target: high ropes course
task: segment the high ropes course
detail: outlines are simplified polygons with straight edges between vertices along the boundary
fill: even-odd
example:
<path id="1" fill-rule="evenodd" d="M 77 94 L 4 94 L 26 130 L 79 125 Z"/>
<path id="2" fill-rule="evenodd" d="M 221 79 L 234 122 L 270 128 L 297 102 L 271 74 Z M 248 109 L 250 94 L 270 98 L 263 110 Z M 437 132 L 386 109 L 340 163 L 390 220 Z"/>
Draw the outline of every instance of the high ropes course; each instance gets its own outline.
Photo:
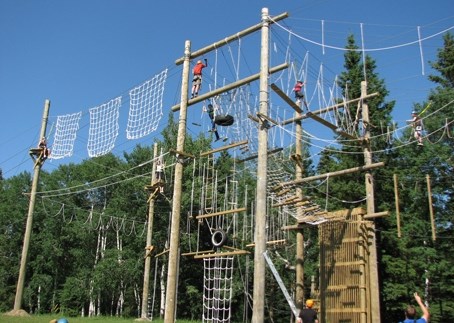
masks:
<path id="1" fill-rule="evenodd" d="M 234 257 L 247 257 L 246 268 L 239 268 L 247 309 L 254 302 L 253 317 L 259 319 L 263 309 L 257 290 L 264 285 L 264 269 L 268 266 L 279 283 L 281 279 L 272 264 L 272 257 L 287 261 L 290 245 L 297 244 L 297 259 L 304 258 L 304 240 L 300 234 L 306 225 L 317 226 L 320 243 L 320 287 L 311 294 L 324 317 L 339 320 L 349 318 L 362 323 L 375 321 L 379 312 L 374 304 L 377 300 L 373 218 L 387 215 L 388 211 L 378 212 L 373 209 L 373 187 L 366 184 L 364 197 L 356 201 L 344 201 L 354 207 L 343 210 L 329 210 L 330 178 L 361 171 L 370 180 L 370 170 L 384 166 L 382 162 L 372 163 L 372 154 L 381 155 L 415 142 L 408 124 L 400 128 L 394 123 L 373 126 L 381 129 L 377 135 L 371 137 L 367 102 L 381 93 L 367 93 L 367 81 L 362 82 L 360 97 L 350 97 L 348 88 L 339 88 L 337 76 L 327 81 L 323 63 L 314 68 L 308 51 L 303 58 L 292 50 L 290 39 L 295 38 L 331 50 L 347 50 L 322 42 L 317 42 L 297 34 L 280 22 L 287 17 L 287 13 L 271 17 L 264 8 L 261 23 L 199 50 L 190 51 L 190 42 L 185 43 L 185 56 L 175 61 L 176 66 L 182 65 L 180 99 L 169 110 L 179 113 L 177 146 L 166 152 L 156 147 L 153 159 L 136 167 L 83 185 L 56 190 L 35 192 L 47 213 L 63 218 L 64 223 L 71 224 L 75 214 L 85 214 L 83 223 L 102 236 L 109 228 L 119 234 L 147 236 L 145 251 L 145 270 L 142 318 L 148 318 L 153 313 L 156 285 L 151 298 L 148 288 L 152 257 L 156 261 L 154 283 L 157 279 L 158 262 L 167 259 L 167 288 L 165 304 L 165 323 L 174 321 L 180 255 L 204 261 L 203 322 L 230 322 L 233 282 L 237 263 Z M 125 134 L 128 140 L 140 139 L 157 131 L 163 115 L 163 103 L 169 70 L 165 69 L 130 91 L 127 99 L 119 96 L 89 110 L 88 139 L 86 145 L 89 157 L 102 156 L 112 151 L 120 134 L 119 118 L 122 106 L 129 98 L 129 109 Z M 65 197 L 95 190 L 105 190 L 120 183 L 151 176 L 151 182 L 146 188 L 150 213 L 147 221 L 131 220 L 125 215 L 98 213 L 94 210 L 74 210 Z M 84 113 L 57 116 L 51 144 L 30 149 L 37 172 L 48 159 L 60 159 L 72 156 L 75 142 Z M 303 178 L 304 164 L 324 151 L 340 145 L 351 149 L 335 152 L 364 155 L 364 164 L 349 169 Z M 153 209 L 160 199 L 172 204 L 168 243 L 164 246 L 153 246 Z M 261 53 L 261 66 L 267 69 L 242 77 L 251 66 L 244 58 L 243 47 L 260 45 L 256 43 L 248 44 L 248 35 L 261 31 L 262 35 L 268 35 L 270 29 L 279 34 L 268 47 L 269 36 L 262 39 L 262 50 L 275 50 Z M 210 150 L 190 153 L 183 151 L 187 131 L 202 132 L 214 140 Z M 285 286 L 279 285 L 295 315 L 308 294 L 302 287 L 302 263 L 296 267 L 296 299 L 289 298 Z M 199 96 L 189 98 L 192 68 L 201 57 L 208 57 Z M 394 50 L 401 47 L 417 44 L 423 61 L 422 43 L 453 28 L 452 27 L 423 38 L 418 30 L 418 39 L 403 44 L 379 48 L 364 48 L 364 38 L 358 52 L 365 53 Z M 189 210 L 181 210 L 182 171 L 186 167 L 192 170 L 191 205 Z M 452 120 L 446 119 L 444 124 L 423 136 L 426 141 L 435 143 L 443 138 L 452 139 Z M 217 156 L 226 151 L 233 158 L 233 165 L 227 177 L 217 169 Z M 451 102 L 444 106 L 432 106 L 421 113 L 422 121 L 453 107 Z M 242 181 L 246 172 L 258 180 L 253 195 Z M 293 86 L 300 79 L 303 83 L 301 101 L 293 98 Z M 354 304 L 353 314 L 336 311 L 345 300 Z M 377 140 L 387 141 L 388 147 L 380 151 L 371 151 L 371 143 Z M 250 278 L 251 257 L 254 257 L 254 280 Z M 179 228 L 181 213 L 185 216 L 186 228 Z M 271 54 L 273 61 L 283 59 L 279 65 L 269 66 Z M 323 206 L 315 202 L 321 195 L 326 200 Z M 42 126 L 41 137 L 46 138 L 46 127 Z M 173 193 L 166 190 L 171 182 L 174 188 Z M 210 239 L 208 246 L 202 239 L 208 235 Z M 254 295 L 248 290 L 253 280 Z M 342 286 L 351 288 L 355 291 L 342 291 Z M 307 147 L 310 155 L 302 154 Z M 324 192 L 314 197 L 312 192 Z M 50 148 L 49 157 L 43 153 Z"/>

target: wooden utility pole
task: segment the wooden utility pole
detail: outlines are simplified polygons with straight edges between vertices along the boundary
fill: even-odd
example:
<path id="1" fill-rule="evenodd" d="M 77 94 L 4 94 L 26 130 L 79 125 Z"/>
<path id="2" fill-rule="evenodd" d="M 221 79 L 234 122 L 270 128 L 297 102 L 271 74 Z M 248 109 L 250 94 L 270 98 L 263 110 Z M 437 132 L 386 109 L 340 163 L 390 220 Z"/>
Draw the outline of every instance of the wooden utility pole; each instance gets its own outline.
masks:
<path id="1" fill-rule="evenodd" d="M 255 243 L 254 266 L 253 312 L 252 323 L 264 323 L 265 293 L 265 270 L 266 265 L 264 255 L 266 248 L 266 225 L 267 203 L 267 164 L 268 128 L 261 123 L 258 133 L 258 146 L 257 179 L 256 208 L 255 218 L 256 222 L 254 238 Z M 262 8 L 262 15 L 261 44 L 260 77 L 259 111 L 261 115 L 268 116 L 268 104 L 269 96 L 268 92 L 269 58 L 269 17 L 267 8 Z"/>
<path id="2" fill-rule="evenodd" d="M 430 217 L 432 233 L 432 240 L 435 241 L 436 239 L 436 232 L 435 219 L 433 209 L 432 195 L 431 190 L 431 186 L 430 175 L 427 174 L 426 177 L 427 186 L 428 194 L 428 201 L 429 205 Z"/>
<path id="3" fill-rule="evenodd" d="M 295 299 L 296 307 L 301 311 L 304 305 L 304 234 L 303 229 L 299 229 L 296 233 L 296 282 Z M 301 162 L 296 162 L 296 169 L 295 180 L 302 180 L 304 168 L 303 170 L 302 154 L 303 156 L 302 137 L 303 135 L 302 120 L 295 121 L 296 140 L 295 147 L 296 160 Z M 303 191 L 300 185 L 296 189 L 296 195 L 299 200 L 303 200 Z M 303 206 L 297 207 L 297 217 L 300 218 L 303 216 Z M 298 117 L 302 115 L 302 111 L 294 113 Z"/>
<path id="4" fill-rule="evenodd" d="M 174 189 L 172 203 L 172 210 L 170 240 L 166 294 L 164 323 L 175 323 L 176 307 L 177 285 L 179 269 L 178 267 L 180 232 L 181 201 L 182 193 L 183 161 L 177 158 L 180 161 L 175 164 Z M 188 39 L 185 43 L 182 79 L 180 113 L 177 138 L 177 151 L 183 152 L 186 133 L 187 113 L 187 109 L 189 82 L 191 42 Z"/>
<path id="5" fill-rule="evenodd" d="M 368 233 L 371 243 L 368 248 L 369 252 L 369 295 L 367 304 L 370 309 L 371 317 L 367 318 L 365 313 L 361 315 L 361 322 L 380 322 L 380 304 L 379 291 L 376 247 L 375 226 L 374 222 L 371 222 L 371 229 Z M 363 146 L 364 162 L 365 166 L 372 165 L 372 154 L 370 144 L 370 132 L 369 109 L 366 100 L 362 100 L 361 105 L 361 109 L 364 132 L 364 148 Z M 367 210 L 367 214 L 374 214 L 375 212 L 374 186 L 373 177 L 370 172 L 366 172 L 365 177 L 366 198 Z M 367 96 L 367 81 L 361 81 L 361 97 Z M 364 285 L 361 287 L 365 294 L 367 281 L 364 272 L 363 275 Z M 364 246 L 365 249 L 368 246 Z"/>
<path id="6" fill-rule="evenodd" d="M 29 247 L 32 230 L 34 210 L 39 179 L 40 171 L 44 161 L 43 157 L 44 155 L 44 151 L 43 154 L 37 157 L 38 158 L 34 164 L 34 172 L 31 189 L 29 207 L 26 225 L 26 230 L 24 236 L 22 253 L 19 274 L 14 305 L 14 310 L 16 311 L 22 309 L 22 302 L 23 292 Z M 45 100 L 39 140 L 46 136 L 46 131 L 50 105 L 50 100 Z"/>
<path id="7" fill-rule="evenodd" d="M 153 225 L 154 219 L 155 193 L 150 190 L 150 196 L 148 204 L 148 217 L 147 234 L 145 250 L 145 261 L 144 274 L 143 291 L 142 300 L 141 315 L 141 319 L 148 319 L 148 308 L 149 286 L 152 250 L 153 250 L 152 244 Z M 155 185 L 156 181 L 156 169 L 157 147 L 157 143 L 154 144 L 153 164 L 152 171 L 151 188 L 159 191 L 159 187 Z"/>

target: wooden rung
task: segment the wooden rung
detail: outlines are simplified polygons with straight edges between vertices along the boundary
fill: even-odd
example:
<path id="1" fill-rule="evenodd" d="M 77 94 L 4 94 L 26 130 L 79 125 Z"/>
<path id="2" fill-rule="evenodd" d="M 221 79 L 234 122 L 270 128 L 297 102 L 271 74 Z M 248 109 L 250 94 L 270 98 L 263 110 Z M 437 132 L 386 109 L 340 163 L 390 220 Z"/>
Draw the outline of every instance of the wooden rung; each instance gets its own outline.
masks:
<path id="1" fill-rule="evenodd" d="M 268 241 L 267 240 L 266 245 L 279 245 L 286 244 L 287 241 L 285 239 L 281 239 L 279 240 L 274 240 Z M 246 245 L 246 247 L 251 248 L 251 247 L 255 247 L 255 243 L 251 243 L 251 244 Z"/>
<path id="2" fill-rule="evenodd" d="M 326 126 L 334 131 L 340 135 L 349 139 L 354 139 L 356 140 L 357 138 L 341 130 L 335 125 L 329 122 L 315 114 L 311 112 L 307 112 L 306 115 L 316 121 Z"/>
<path id="3" fill-rule="evenodd" d="M 273 83 L 270 86 L 275 93 L 277 94 L 286 102 L 298 113 L 302 113 L 302 109 L 289 97 L 277 86 Z"/>
<path id="4" fill-rule="evenodd" d="M 214 153 L 232 148 L 242 145 L 244 145 L 248 144 L 248 141 L 246 140 L 230 144 L 213 150 L 201 153 L 200 156 L 201 157 L 203 157 Z"/>
<path id="5" fill-rule="evenodd" d="M 246 211 L 247 209 L 245 206 L 244 208 L 240 208 L 236 209 L 222 211 L 208 214 L 204 214 L 196 216 L 196 219 L 201 219 L 208 218 L 216 216 L 229 214 L 233 213 L 237 213 Z"/>
<path id="6" fill-rule="evenodd" d="M 237 251 L 221 252 L 203 255 L 198 255 L 194 256 L 194 259 L 211 258 L 218 257 L 222 257 L 236 255 L 241 255 L 250 254 L 250 252 L 243 250 L 239 250 Z"/>
<path id="7" fill-rule="evenodd" d="M 321 208 L 317 205 L 318 206 L 314 206 L 306 208 L 303 209 L 303 212 L 310 212 L 318 209 Z"/>
<path id="8" fill-rule="evenodd" d="M 291 191 L 290 190 L 288 187 L 287 189 L 285 189 L 281 191 L 276 194 L 277 196 L 281 196 Z"/>
<path id="9" fill-rule="evenodd" d="M 184 253 L 180 254 L 183 256 L 188 256 L 201 255 L 210 254 L 214 253 L 214 250 L 206 250 L 204 251 L 200 251 Z"/>

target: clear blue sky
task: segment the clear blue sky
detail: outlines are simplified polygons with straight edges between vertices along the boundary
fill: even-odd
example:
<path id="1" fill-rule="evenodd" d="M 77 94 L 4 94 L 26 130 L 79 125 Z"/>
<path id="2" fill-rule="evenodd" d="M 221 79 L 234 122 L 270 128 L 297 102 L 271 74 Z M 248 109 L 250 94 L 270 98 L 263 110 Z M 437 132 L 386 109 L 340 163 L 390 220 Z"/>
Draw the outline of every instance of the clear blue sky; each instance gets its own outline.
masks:
<path id="1" fill-rule="evenodd" d="M 149 144 L 164 127 L 170 107 L 178 101 L 182 66 L 177 67 L 174 63 L 183 53 L 185 40 L 190 40 L 194 51 L 260 22 L 261 8 L 266 7 L 273 16 L 287 11 L 290 16 L 281 23 L 297 34 L 320 43 L 336 47 L 344 47 L 348 34 L 354 33 L 360 47 L 362 23 L 365 48 L 398 47 L 391 50 L 368 52 L 376 61 L 378 74 L 383 78 L 390 93 L 388 99 L 397 101 L 393 117 L 400 123 L 408 117 L 413 103 L 424 100 L 433 84 L 427 81 L 427 75 L 432 72 L 427 61 L 436 59 L 436 50 L 442 46 L 442 35 L 423 42 L 424 76 L 419 45 L 399 46 L 418 40 L 418 25 L 423 38 L 454 26 L 454 0 L 425 1 L 419 0 L 386 0 L 380 1 L 340 0 L 285 0 L 263 1 L 254 0 L 206 1 L 98 0 L 0 0 L 0 101 L 2 114 L 0 132 L 0 167 L 7 178 L 25 170 L 32 171 L 33 165 L 27 151 L 37 143 L 45 98 L 51 100 L 50 126 L 57 116 L 82 111 L 86 116 L 88 109 L 102 104 L 120 95 L 128 95 L 129 90 L 168 67 L 169 72 L 164 103 L 164 117 L 157 132 L 138 140 L 126 140 L 122 127 L 113 152 L 118 154 L 139 144 Z M 327 83 L 334 83 L 334 75 L 342 73 L 343 51 L 313 45 L 295 36 L 291 41 L 303 49 L 293 59 L 303 59 L 306 49 L 310 51 L 310 72 L 307 86 L 313 85 L 322 62 Z M 86 149 L 88 126 L 81 123 L 73 157 L 46 162 L 45 169 L 50 171 L 62 163 L 76 162 L 88 157 Z M 257 74 L 260 50 L 247 48 L 244 55 L 257 58 L 249 61 L 250 72 Z M 121 115 L 127 114 L 127 107 L 122 107 Z M 323 20 L 324 32 L 320 32 Z M 194 113 L 200 118 L 200 110 Z"/>

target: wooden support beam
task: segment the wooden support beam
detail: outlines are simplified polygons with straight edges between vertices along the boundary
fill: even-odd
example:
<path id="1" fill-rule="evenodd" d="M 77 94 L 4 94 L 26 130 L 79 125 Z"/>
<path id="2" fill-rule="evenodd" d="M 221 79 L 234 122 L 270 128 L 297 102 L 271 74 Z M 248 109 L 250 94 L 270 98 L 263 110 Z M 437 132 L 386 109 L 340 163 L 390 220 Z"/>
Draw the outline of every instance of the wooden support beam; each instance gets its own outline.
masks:
<path id="1" fill-rule="evenodd" d="M 259 112 L 257 112 L 257 115 L 259 119 L 262 118 L 276 125 L 279 125 L 278 121 L 275 120 L 266 115 L 263 114 Z"/>
<path id="2" fill-rule="evenodd" d="M 200 152 L 200 157 L 202 157 L 222 151 L 239 146 L 248 144 L 248 142 L 249 141 L 245 140 L 240 142 L 230 144 L 213 150 L 201 153 Z"/>
<path id="3" fill-rule="evenodd" d="M 231 42 L 237 41 L 239 39 L 255 32 L 259 30 L 263 27 L 263 23 L 259 23 L 246 29 L 240 32 L 233 35 L 227 37 L 217 42 L 205 47 L 190 53 L 190 59 L 193 59 L 203 55 L 208 52 L 217 50 L 223 46 L 227 45 Z M 269 18 L 267 23 L 272 24 L 288 17 L 288 12 L 283 13 Z M 181 57 L 175 61 L 175 65 L 181 65 L 184 61 L 185 57 Z"/>
<path id="4" fill-rule="evenodd" d="M 215 253 L 200 255 L 195 255 L 194 258 L 195 259 L 211 258 L 218 257 L 223 257 L 235 255 L 244 255 L 249 254 L 251 253 L 245 250 L 236 250 L 238 251 L 220 252 Z"/>
<path id="5" fill-rule="evenodd" d="M 277 196 L 281 196 L 291 191 L 290 190 L 288 187 L 287 189 L 285 189 L 281 191 L 276 194 Z"/>
<path id="6" fill-rule="evenodd" d="M 260 123 L 260 120 L 256 117 L 250 114 L 248 114 L 248 118 L 249 118 L 257 123 Z"/>
<path id="7" fill-rule="evenodd" d="M 385 211 L 381 212 L 377 212 L 370 214 L 366 214 L 362 217 L 365 219 L 378 218 L 376 217 L 388 216 L 389 214 L 389 212 L 388 211 Z"/>
<path id="8" fill-rule="evenodd" d="M 176 150 L 174 149 L 170 149 L 169 152 L 175 155 L 179 155 L 190 158 L 195 158 L 195 156 L 191 154 L 181 151 Z"/>
<path id="9" fill-rule="evenodd" d="M 354 139 L 352 140 L 358 139 L 358 138 L 347 133 L 335 125 L 316 115 L 311 112 L 307 112 L 306 115 L 316 121 L 326 126 L 331 129 L 338 134 L 349 139 Z"/>
<path id="10" fill-rule="evenodd" d="M 215 252 L 214 250 L 210 249 L 210 250 L 199 251 L 193 252 L 183 253 L 180 255 L 184 256 L 188 256 L 201 255 L 211 254 Z"/>
<path id="11" fill-rule="evenodd" d="M 276 85 L 273 82 L 270 86 L 273 91 L 277 94 L 287 103 L 298 113 L 302 113 L 302 110 L 300 106 L 299 106 L 289 97 Z"/>
<path id="12" fill-rule="evenodd" d="M 357 172 L 363 171 L 380 167 L 382 167 L 385 165 L 384 162 L 373 163 L 373 164 L 356 167 L 328 173 L 308 177 L 298 180 L 294 180 L 289 182 L 285 182 L 277 185 L 273 188 L 274 191 L 278 191 L 283 189 L 287 186 L 291 186 L 300 184 L 320 179 L 324 179 L 328 177 L 333 177 L 347 174 Z"/>
<path id="13" fill-rule="evenodd" d="M 317 115 L 322 114 L 329 111 L 338 109 L 338 108 L 346 106 L 348 104 L 356 102 L 367 99 L 368 98 L 373 97 L 379 94 L 378 92 L 374 92 L 374 93 L 366 95 L 362 97 L 350 100 L 330 106 L 326 107 L 326 108 L 314 111 L 312 113 Z M 308 118 L 307 114 L 300 116 L 286 120 L 281 123 L 281 125 L 285 125 Z"/>
<path id="14" fill-rule="evenodd" d="M 169 252 L 171 250 L 168 249 L 163 250 L 162 252 L 155 255 L 155 258 L 160 256 L 164 254 Z"/>
<path id="15" fill-rule="evenodd" d="M 217 212 L 208 214 L 204 214 L 196 216 L 196 219 L 201 219 L 208 218 L 216 216 L 224 215 L 229 214 L 242 212 L 247 211 L 247 208 L 245 207 L 242 208 L 234 209 Z"/>
<path id="16" fill-rule="evenodd" d="M 286 244 L 287 241 L 285 239 L 281 239 L 279 240 L 274 240 L 268 241 L 267 240 L 266 245 L 279 245 Z M 255 247 L 255 243 L 250 243 L 252 244 L 247 244 L 246 247 L 250 248 Z"/>
<path id="17" fill-rule="evenodd" d="M 203 101 L 212 97 L 223 93 L 233 89 L 247 84 L 260 78 L 260 73 L 258 73 L 253 75 L 232 83 L 225 86 L 206 93 L 200 95 L 195 98 L 188 100 L 187 105 L 188 107 L 195 104 Z M 285 63 L 269 69 L 270 74 L 281 71 L 282 70 L 288 68 L 288 64 Z M 180 110 L 180 102 L 179 104 L 172 106 L 171 110 L 174 112 Z"/>

